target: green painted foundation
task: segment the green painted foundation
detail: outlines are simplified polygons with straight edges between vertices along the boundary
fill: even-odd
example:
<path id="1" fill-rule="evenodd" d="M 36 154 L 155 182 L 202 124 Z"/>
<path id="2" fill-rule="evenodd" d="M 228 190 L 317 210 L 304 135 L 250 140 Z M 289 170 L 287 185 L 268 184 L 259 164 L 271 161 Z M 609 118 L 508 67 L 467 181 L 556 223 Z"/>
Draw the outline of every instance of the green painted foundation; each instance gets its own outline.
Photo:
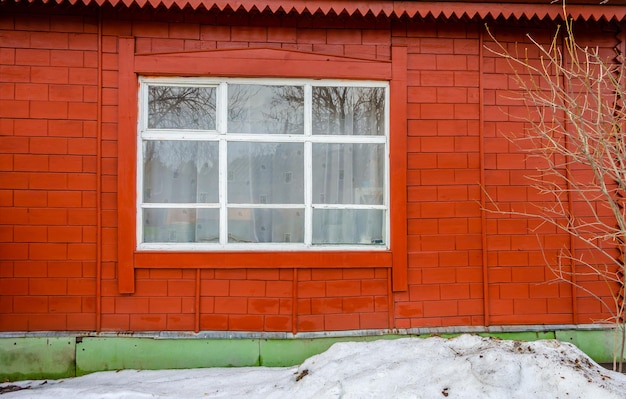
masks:
<path id="1" fill-rule="evenodd" d="M 127 369 L 170 369 L 216 367 L 238 367 L 261 366 L 278 367 L 298 365 L 311 356 L 321 353 L 337 342 L 403 338 L 408 337 L 426 337 L 436 335 L 446 337 L 456 336 L 461 333 L 440 334 L 399 334 L 339 336 L 335 337 L 270 339 L 262 338 L 172 338 L 111 336 L 107 337 L 89 336 L 69 336 L 0 338 L 0 381 L 11 381 L 29 379 L 54 379 L 72 377 L 100 371 Z M 542 339 L 556 339 L 576 345 L 597 362 L 612 362 L 614 334 L 608 330 L 561 330 L 536 332 L 480 332 L 479 335 L 495 337 L 500 339 L 530 341 Z"/>
<path id="2" fill-rule="evenodd" d="M 0 381 L 11 381 L 27 379 L 55 379 L 76 376 L 76 337 L 26 337 L 24 338 L 8 338 L 0 339 Z"/>

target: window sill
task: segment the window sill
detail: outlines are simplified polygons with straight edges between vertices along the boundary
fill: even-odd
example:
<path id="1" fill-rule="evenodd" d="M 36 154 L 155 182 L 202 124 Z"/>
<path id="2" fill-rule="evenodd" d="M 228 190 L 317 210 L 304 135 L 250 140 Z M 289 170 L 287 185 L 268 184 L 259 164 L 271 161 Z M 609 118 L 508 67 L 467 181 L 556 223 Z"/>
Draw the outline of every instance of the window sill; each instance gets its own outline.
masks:
<path id="1" fill-rule="evenodd" d="M 219 252 L 157 251 L 143 252 L 135 251 L 134 256 L 134 262 L 135 268 L 238 268 L 357 268 L 392 268 L 392 252 L 388 250 L 369 250 L 367 251 L 303 251 L 281 252 L 271 251 Z"/>

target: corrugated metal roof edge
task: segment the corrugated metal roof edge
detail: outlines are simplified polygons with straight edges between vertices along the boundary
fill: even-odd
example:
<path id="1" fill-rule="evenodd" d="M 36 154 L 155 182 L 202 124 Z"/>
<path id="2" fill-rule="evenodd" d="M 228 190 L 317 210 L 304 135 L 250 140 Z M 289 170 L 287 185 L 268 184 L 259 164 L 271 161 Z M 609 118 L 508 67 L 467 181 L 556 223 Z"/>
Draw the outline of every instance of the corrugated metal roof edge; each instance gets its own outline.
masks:
<path id="1" fill-rule="evenodd" d="M 174 7 L 182 9 L 188 7 L 224 10 L 269 11 L 273 13 L 282 12 L 336 14 L 346 13 L 350 15 L 357 14 L 365 15 L 370 13 L 376 16 L 396 17 L 407 16 L 411 18 L 417 17 L 484 19 L 496 18 L 513 19 L 559 19 L 563 14 L 563 8 L 559 1 L 554 4 L 520 3 L 443 2 L 431 1 L 387 1 L 383 0 L 361 1 L 340 0 L 336 1 L 322 0 L 315 1 L 305 0 L 222 0 L 215 1 L 197 0 L 40 0 L 45 4 L 81 4 L 88 5 L 95 4 L 99 6 L 107 4 L 114 6 L 164 7 L 168 9 Z M 589 5 L 575 5 L 567 5 L 567 13 L 575 19 L 590 20 L 609 20 L 626 21 L 626 6 L 605 4 Z M 39 0 L 0 0 L 0 3 L 32 3 Z"/>

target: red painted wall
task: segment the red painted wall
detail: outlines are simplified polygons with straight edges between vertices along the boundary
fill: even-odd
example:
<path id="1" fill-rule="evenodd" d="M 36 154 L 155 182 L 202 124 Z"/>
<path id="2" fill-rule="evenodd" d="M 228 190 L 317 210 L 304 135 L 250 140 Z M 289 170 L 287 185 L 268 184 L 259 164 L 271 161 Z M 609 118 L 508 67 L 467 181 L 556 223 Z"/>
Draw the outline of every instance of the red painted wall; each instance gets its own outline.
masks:
<path id="1" fill-rule="evenodd" d="M 531 235 L 535 222 L 481 212 L 481 184 L 503 207 L 534 200 L 538 195 L 526 186 L 523 176 L 534 167 L 501 133 L 521 130 L 524 126 L 509 115 L 524 111 L 503 96 L 513 85 L 507 65 L 482 48 L 486 40 L 481 22 L 456 22 L 338 16 L 191 11 L 1 4 L 0 14 L 0 331 L 69 330 L 137 331 L 142 330 L 217 330 L 285 332 L 517 324 L 554 324 L 587 323 L 606 316 L 596 300 L 564 283 L 547 284 L 553 277 L 545 266 L 543 248 L 551 259 L 563 245 L 570 245 L 569 238 L 546 227 Z M 135 293 L 119 294 L 117 261 L 118 239 L 118 137 L 136 132 L 119 130 L 119 41 L 120 37 L 133 37 L 136 53 L 169 52 L 223 48 L 268 47 L 390 61 L 394 44 L 407 47 L 407 204 L 408 290 L 393 291 L 391 267 L 345 268 L 341 264 L 286 268 L 143 268 L 135 270 Z M 509 42 L 522 41 L 529 30 L 542 35 L 542 29 L 499 26 L 500 39 Z M 609 49 L 620 43 L 611 33 L 588 37 Z M 588 28 L 599 32 L 600 24 Z"/>

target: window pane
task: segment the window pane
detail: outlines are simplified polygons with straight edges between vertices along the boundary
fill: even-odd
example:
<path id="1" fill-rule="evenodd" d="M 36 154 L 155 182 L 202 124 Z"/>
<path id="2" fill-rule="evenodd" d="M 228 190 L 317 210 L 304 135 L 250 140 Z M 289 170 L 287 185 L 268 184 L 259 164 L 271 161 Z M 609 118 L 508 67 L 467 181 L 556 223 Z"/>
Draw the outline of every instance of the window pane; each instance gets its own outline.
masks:
<path id="1" fill-rule="evenodd" d="M 143 146 L 144 165 L 143 172 L 143 202 L 148 203 L 214 203 L 218 201 L 218 142 L 172 141 L 146 141 Z"/>
<path id="2" fill-rule="evenodd" d="M 233 243 L 274 243 L 303 242 L 304 236 L 304 211 L 301 209 L 256 209 L 232 208 L 228 210 L 228 242 Z"/>
<path id="3" fill-rule="evenodd" d="M 149 86 L 148 113 L 148 128 L 159 129 L 181 129 L 216 130 L 216 87 L 155 86 Z"/>
<path id="4" fill-rule="evenodd" d="M 312 199 L 313 203 L 342 204 L 361 204 L 382 205 L 384 201 L 384 181 L 385 159 L 384 144 L 313 144 L 313 176 Z"/>
<path id="5" fill-rule="evenodd" d="M 236 133 L 296 134 L 303 134 L 304 96 L 303 86 L 275 86 L 253 85 L 240 85 L 234 84 L 228 86 L 228 131 Z"/>
<path id="6" fill-rule="evenodd" d="M 313 244 L 373 244 L 377 245 L 384 244 L 383 230 L 384 226 L 384 210 L 325 209 L 313 209 Z"/>
<path id="7" fill-rule="evenodd" d="M 303 167 L 304 163 L 302 143 L 264 143 L 228 142 L 228 202 L 244 204 L 285 204 L 304 203 Z"/>
<path id="8" fill-rule="evenodd" d="M 143 210 L 143 219 L 144 235 L 143 242 L 150 243 L 157 243 L 180 242 L 184 243 L 201 242 L 218 242 L 219 230 L 219 209 L 163 209 L 151 208 Z"/>
<path id="9" fill-rule="evenodd" d="M 313 134 L 330 135 L 385 135 L 385 89 L 380 87 L 371 88 L 365 87 L 316 87 L 312 88 L 313 123 L 312 130 Z"/>

